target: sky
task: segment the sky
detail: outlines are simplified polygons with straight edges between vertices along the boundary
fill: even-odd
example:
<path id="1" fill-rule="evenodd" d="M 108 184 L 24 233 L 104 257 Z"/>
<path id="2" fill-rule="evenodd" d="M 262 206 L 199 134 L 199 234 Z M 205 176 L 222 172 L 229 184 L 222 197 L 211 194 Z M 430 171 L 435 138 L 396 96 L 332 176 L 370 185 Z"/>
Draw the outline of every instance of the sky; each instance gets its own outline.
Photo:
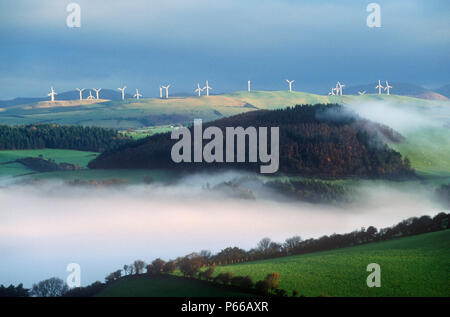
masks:
<path id="1" fill-rule="evenodd" d="M 0 8 L 0 99 L 46 96 L 51 85 L 58 92 L 83 88 L 101 87 L 115 89 L 125 84 L 131 92 L 137 87 L 145 97 L 158 96 L 160 84 L 171 84 L 172 93 L 194 93 L 197 84 L 208 80 L 215 94 L 247 89 L 247 80 L 252 80 L 252 88 L 258 90 L 279 90 L 288 88 L 285 79 L 295 79 L 294 90 L 313 92 L 325 92 L 339 80 L 348 86 L 384 80 L 417 84 L 430 88 L 436 88 L 450 83 L 450 2 L 446 0 L 378 0 L 381 10 L 381 28 L 368 28 L 366 20 L 369 13 L 366 8 L 371 1 L 349 0 L 332 1 L 318 0 L 138 0 L 131 1 L 81 0 L 72 1 L 55 0 L 1 0 Z M 68 28 L 66 6 L 72 2 L 79 4 L 81 9 L 81 27 Z"/>

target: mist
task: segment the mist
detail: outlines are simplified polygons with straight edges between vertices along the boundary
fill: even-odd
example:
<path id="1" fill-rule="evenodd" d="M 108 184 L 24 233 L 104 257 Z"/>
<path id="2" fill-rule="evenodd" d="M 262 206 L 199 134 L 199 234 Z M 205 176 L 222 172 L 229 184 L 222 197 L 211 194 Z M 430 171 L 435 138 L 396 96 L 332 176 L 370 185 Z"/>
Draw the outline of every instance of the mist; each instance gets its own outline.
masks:
<path id="1" fill-rule="evenodd" d="M 167 260 L 205 249 L 217 252 L 228 246 L 237 246 L 248 250 L 254 247 L 261 238 L 268 237 L 275 241 L 283 242 L 288 237 L 299 235 L 303 238 L 318 237 L 335 233 L 344 233 L 372 225 L 378 228 L 390 226 L 408 217 L 424 215 L 434 215 L 443 210 L 433 199 L 432 193 L 422 186 L 390 182 L 361 182 L 358 188 L 358 201 L 352 205 L 342 206 L 321 205 L 285 200 L 265 189 L 253 188 L 256 200 L 247 200 L 233 198 L 224 193 L 208 190 L 206 184 L 213 186 L 225 180 L 231 180 L 243 175 L 231 172 L 220 174 L 199 174 L 184 178 L 175 185 L 129 185 L 105 188 L 97 187 L 71 186 L 59 181 L 52 181 L 36 184 L 4 184 L 0 189 L 0 284 L 17 284 L 21 282 L 29 288 L 33 283 L 54 276 L 65 278 L 70 273 L 64 272 L 68 263 L 77 263 L 81 265 L 81 285 L 87 285 L 97 280 L 103 280 L 106 275 L 137 259 L 148 262 L 158 257 Z"/>

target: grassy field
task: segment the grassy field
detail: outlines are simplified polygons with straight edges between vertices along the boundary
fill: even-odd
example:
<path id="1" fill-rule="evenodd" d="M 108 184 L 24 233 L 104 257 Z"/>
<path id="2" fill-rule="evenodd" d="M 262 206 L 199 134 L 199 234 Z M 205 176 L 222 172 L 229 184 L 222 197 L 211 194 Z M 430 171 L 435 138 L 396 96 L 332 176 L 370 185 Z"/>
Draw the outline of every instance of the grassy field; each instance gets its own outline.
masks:
<path id="1" fill-rule="evenodd" d="M 174 129 L 174 125 L 168 125 L 164 126 L 160 126 L 150 127 L 139 129 L 134 129 L 118 131 L 121 133 L 126 136 L 130 137 L 134 139 L 140 139 L 156 134 L 170 132 Z"/>
<path id="2" fill-rule="evenodd" d="M 242 275 L 251 275 L 255 281 L 262 279 L 269 273 L 278 272 L 281 276 L 279 287 L 286 289 L 290 292 L 294 289 L 307 296 L 317 296 L 321 295 L 332 296 L 450 296 L 450 230 L 403 238 L 390 241 L 369 244 L 361 246 L 295 256 L 216 267 L 216 274 L 229 271 L 235 276 Z M 381 288 L 369 288 L 365 285 L 368 274 L 365 269 L 369 263 L 378 263 L 381 267 Z"/>
<path id="3" fill-rule="evenodd" d="M 390 146 L 410 159 L 412 167 L 413 167 L 420 173 L 426 176 L 450 176 L 450 130 L 439 127 L 429 127 L 420 130 L 406 133 L 406 143 L 392 144 Z"/>
<path id="4" fill-rule="evenodd" d="M 39 149 L 35 150 L 12 150 L 0 151 L 0 176 L 16 176 L 35 172 L 18 163 L 4 164 L 9 162 L 14 161 L 20 158 L 29 157 L 39 157 L 41 154 L 44 158 L 53 159 L 56 163 L 60 163 L 64 162 L 73 164 L 77 164 L 83 167 L 87 166 L 88 162 L 96 157 L 99 153 L 72 150 L 50 149 Z"/>
<path id="5" fill-rule="evenodd" d="M 134 278 L 120 279 L 99 293 L 97 296 L 102 297 L 227 297 L 250 296 L 254 296 L 245 293 L 221 288 L 200 281 L 190 280 L 174 276 L 160 277 L 139 276 Z"/>
<path id="6" fill-rule="evenodd" d="M 341 103 L 351 105 L 357 105 L 363 102 L 386 101 L 404 105 L 418 105 L 426 107 L 434 107 L 438 105 L 448 106 L 450 102 L 446 101 L 433 101 L 401 96 L 372 95 L 358 96 L 347 95 L 341 96 L 329 96 L 319 95 L 302 92 L 274 91 L 253 91 L 251 92 L 238 92 L 229 94 L 210 96 L 161 99 L 153 98 L 144 98 L 138 101 L 134 99 L 128 99 L 124 101 L 110 101 L 97 104 L 69 107 L 39 108 L 37 104 L 24 105 L 5 108 L 0 113 L 0 124 L 27 124 L 43 122 L 51 122 L 61 124 L 70 124 L 107 127 L 121 129 L 138 129 L 150 126 L 157 126 L 177 124 L 190 124 L 194 118 L 202 118 L 205 122 L 257 109 L 273 109 L 302 104 L 329 103 Z"/>

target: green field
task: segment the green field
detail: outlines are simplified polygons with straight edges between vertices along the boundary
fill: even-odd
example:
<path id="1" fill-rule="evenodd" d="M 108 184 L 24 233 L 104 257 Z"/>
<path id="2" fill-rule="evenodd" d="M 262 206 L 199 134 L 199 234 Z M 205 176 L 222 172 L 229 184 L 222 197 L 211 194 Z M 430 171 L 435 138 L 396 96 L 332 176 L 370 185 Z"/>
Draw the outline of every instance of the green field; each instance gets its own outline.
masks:
<path id="1" fill-rule="evenodd" d="M 362 102 L 384 101 L 406 106 L 417 105 L 423 107 L 449 106 L 450 102 L 446 101 L 428 100 L 396 95 L 386 96 L 371 95 L 359 96 L 348 95 L 340 96 L 326 96 L 303 92 L 273 91 L 253 91 L 251 92 L 239 92 L 212 96 L 173 98 L 166 99 L 144 98 L 138 101 L 134 99 L 128 99 L 124 101 L 110 101 L 97 104 L 66 107 L 38 108 L 36 104 L 23 105 L 4 108 L 0 113 L 0 124 L 6 124 L 13 125 L 18 124 L 45 123 L 69 124 L 78 125 L 107 127 L 125 130 L 130 128 L 137 129 L 153 126 L 160 126 L 178 124 L 190 124 L 194 118 L 202 118 L 205 122 L 257 109 L 271 109 L 282 108 L 298 104 L 339 103 L 358 106 Z"/>
<path id="2" fill-rule="evenodd" d="M 0 176 L 17 176 L 35 172 L 18 163 L 7 163 L 13 161 L 14 161 L 20 158 L 31 157 L 38 157 L 41 155 L 45 158 L 54 160 L 56 163 L 60 163 L 64 162 L 73 164 L 77 164 L 83 167 L 87 166 L 88 162 L 96 157 L 99 153 L 72 150 L 50 149 L 38 149 L 34 150 L 10 150 L 0 151 Z"/>
<path id="3" fill-rule="evenodd" d="M 450 296 L 450 230 L 446 230 L 388 241 L 341 249 L 287 257 L 216 267 L 216 274 L 229 271 L 235 276 L 242 276 L 251 275 L 255 281 L 262 279 L 269 273 L 278 272 L 281 276 L 279 287 L 291 291 L 295 289 L 306 296 L 317 296 L 321 295 L 330 296 Z M 369 288 L 365 285 L 368 274 L 365 269 L 369 263 L 378 263 L 381 267 L 381 288 Z"/>
<path id="4" fill-rule="evenodd" d="M 148 276 L 140 276 L 132 278 L 123 278 L 115 282 L 99 293 L 97 296 L 102 297 L 226 297 L 255 296 L 244 293 L 215 286 L 201 281 L 189 280 L 175 276 L 150 277 Z"/>

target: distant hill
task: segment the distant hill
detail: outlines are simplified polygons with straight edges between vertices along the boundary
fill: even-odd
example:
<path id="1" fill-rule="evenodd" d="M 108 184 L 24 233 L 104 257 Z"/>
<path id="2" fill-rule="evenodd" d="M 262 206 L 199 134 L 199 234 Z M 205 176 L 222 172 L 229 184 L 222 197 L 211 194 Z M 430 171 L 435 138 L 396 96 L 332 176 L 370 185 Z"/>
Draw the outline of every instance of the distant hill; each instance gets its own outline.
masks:
<path id="1" fill-rule="evenodd" d="M 298 104 L 336 103 L 357 106 L 365 102 L 380 102 L 385 101 L 390 103 L 409 107 L 432 108 L 439 106 L 450 108 L 450 102 L 446 100 L 428 100 L 396 95 L 369 95 L 361 96 L 357 95 L 327 96 L 295 91 L 291 92 L 287 91 L 241 91 L 228 94 L 211 96 L 170 97 L 169 99 L 149 98 L 104 101 L 99 99 L 99 103 L 91 104 L 87 102 L 67 105 L 68 101 L 49 104 L 42 101 L 35 103 L 5 107 L 0 106 L 0 124 L 16 125 L 42 123 L 53 123 L 69 125 L 98 126 L 124 130 L 132 128 L 137 129 L 150 126 L 185 124 L 191 123 L 193 119 L 200 118 L 206 121 L 210 121 L 259 109 L 279 109 Z M 105 98 L 101 93 L 100 97 Z"/>
<path id="2" fill-rule="evenodd" d="M 389 82 L 389 85 L 392 86 L 390 93 L 395 95 L 410 96 L 424 99 L 437 100 L 446 100 L 448 97 L 443 96 L 438 92 L 433 91 L 417 85 L 405 83 Z M 364 91 L 368 94 L 377 94 L 378 90 L 374 87 L 379 83 L 375 82 L 369 84 L 344 87 L 344 94 L 358 95 L 358 93 Z M 383 89 L 382 93 L 386 95 L 386 91 Z M 385 82 L 382 82 L 383 87 L 386 85 Z"/>
<path id="3" fill-rule="evenodd" d="M 450 84 L 446 85 L 434 90 L 435 92 L 440 94 L 448 98 L 450 98 Z"/>
<path id="4" fill-rule="evenodd" d="M 335 177 L 357 176 L 364 177 L 399 177 L 410 176 L 414 174 L 406 160 L 397 152 L 388 148 L 384 141 L 395 142 L 403 142 L 403 137 L 388 127 L 377 124 L 361 118 L 349 109 L 338 105 L 320 105 L 308 106 L 304 105 L 280 110 L 264 110 L 254 111 L 222 119 L 205 124 L 204 128 L 211 125 L 220 128 L 225 136 L 225 127 L 266 127 L 275 126 L 280 127 L 280 143 L 279 172 L 283 173 L 306 176 Z M 259 171 L 260 163 L 174 163 L 171 159 L 171 149 L 176 141 L 170 139 L 170 133 L 151 136 L 149 138 L 126 144 L 103 153 L 89 164 L 89 168 L 102 169 L 156 169 L 163 168 L 190 171 L 209 168 L 236 168 Z M 249 150 L 250 145 L 246 144 L 246 154 Z"/>

